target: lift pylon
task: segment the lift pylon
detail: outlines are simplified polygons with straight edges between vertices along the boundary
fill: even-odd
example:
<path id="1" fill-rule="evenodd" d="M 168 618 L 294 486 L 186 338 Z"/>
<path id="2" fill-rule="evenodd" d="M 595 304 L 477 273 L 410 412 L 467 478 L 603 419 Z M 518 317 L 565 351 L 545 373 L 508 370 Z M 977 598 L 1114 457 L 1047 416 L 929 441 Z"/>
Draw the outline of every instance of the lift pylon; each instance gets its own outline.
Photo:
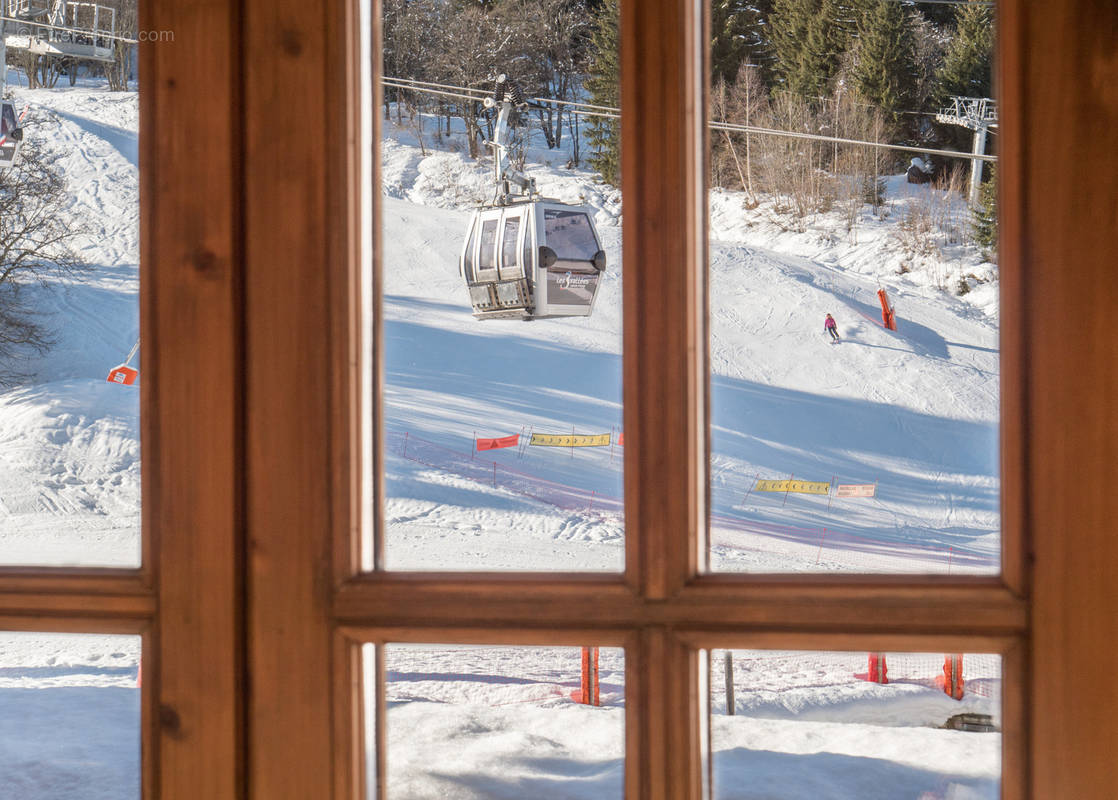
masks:
<path id="1" fill-rule="evenodd" d="M 951 104 L 937 113 L 936 118 L 938 122 L 966 127 L 974 132 L 974 137 L 972 153 L 977 156 L 984 155 L 987 135 L 989 128 L 997 126 L 996 105 L 994 99 L 951 96 Z M 968 200 L 972 206 L 977 205 L 983 170 L 982 159 L 974 158 L 971 162 L 971 179 Z"/>

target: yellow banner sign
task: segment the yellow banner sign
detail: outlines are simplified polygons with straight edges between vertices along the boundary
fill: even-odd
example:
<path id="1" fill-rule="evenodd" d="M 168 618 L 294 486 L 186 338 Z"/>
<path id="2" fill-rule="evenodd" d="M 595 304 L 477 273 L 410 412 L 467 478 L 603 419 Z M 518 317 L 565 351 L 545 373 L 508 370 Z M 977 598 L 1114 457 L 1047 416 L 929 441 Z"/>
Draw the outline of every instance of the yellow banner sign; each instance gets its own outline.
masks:
<path id="1" fill-rule="evenodd" d="M 840 485 L 836 487 L 836 497 L 875 497 L 876 484 L 864 484 L 862 485 Z"/>
<path id="2" fill-rule="evenodd" d="M 758 480 L 754 488 L 758 492 L 783 492 L 825 495 L 829 494 L 831 484 L 827 482 L 815 482 L 792 480 Z"/>
<path id="3" fill-rule="evenodd" d="M 611 434 L 607 433 L 598 435 L 554 435 L 533 433 L 531 437 L 529 444 L 535 446 L 566 447 L 592 447 L 609 446 L 611 442 Z"/>

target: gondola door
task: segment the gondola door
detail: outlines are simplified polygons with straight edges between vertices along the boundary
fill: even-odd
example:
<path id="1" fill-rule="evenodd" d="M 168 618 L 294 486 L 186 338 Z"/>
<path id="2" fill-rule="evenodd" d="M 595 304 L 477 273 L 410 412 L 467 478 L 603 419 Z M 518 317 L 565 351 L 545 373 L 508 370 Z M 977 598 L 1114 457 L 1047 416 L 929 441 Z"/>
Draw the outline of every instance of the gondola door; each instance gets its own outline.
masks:
<path id="1" fill-rule="evenodd" d="M 460 261 L 460 272 L 468 287 L 474 315 L 480 318 L 526 318 L 532 315 L 531 262 L 525 259 L 523 242 L 532 207 L 525 205 L 506 209 L 494 208 L 480 210 L 474 215 Z"/>
<path id="2" fill-rule="evenodd" d="M 534 210 L 536 215 L 535 234 L 540 243 L 536 284 L 536 316 L 587 316 L 591 313 L 601 274 L 605 268 L 605 256 L 587 208 L 561 204 L 537 203 Z"/>
<path id="3" fill-rule="evenodd" d="M 519 206 L 505 210 L 502 217 L 498 270 L 498 280 L 495 289 L 498 304 L 503 311 L 527 317 L 531 312 L 532 298 L 528 277 L 531 273 L 531 262 L 523 259 L 525 249 L 522 245 L 523 238 L 527 233 L 527 221 L 530 217 L 531 206 Z"/>
<path id="4" fill-rule="evenodd" d="M 496 246 L 497 234 L 500 222 L 500 210 L 477 211 L 472 218 L 467 238 L 460 261 L 460 273 L 467 285 L 474 314 L 479 315 L 493 311 L 497 306 L 495 294 L 493 287 L 498 278 Z"/>

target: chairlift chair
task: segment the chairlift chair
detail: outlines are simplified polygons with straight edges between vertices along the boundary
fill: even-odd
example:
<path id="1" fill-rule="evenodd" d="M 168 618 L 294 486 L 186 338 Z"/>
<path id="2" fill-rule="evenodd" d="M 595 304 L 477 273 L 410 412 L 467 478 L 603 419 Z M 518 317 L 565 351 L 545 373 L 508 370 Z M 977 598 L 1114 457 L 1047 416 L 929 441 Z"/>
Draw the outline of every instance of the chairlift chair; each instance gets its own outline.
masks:
<path id="1" fill-rule="evenodd" d="M 539 319 L 590 315 L 606 261 L 589 207 L 539 197 L 534 182 L 508 165 L 504 141 L 510 116 L 517 107 L 527 105 L 518 87 L 499 74 L 494 97 L 485 99 L 487 108 L 500 107 L 493 141 L 487 143 L 494 150 L 496 194 L 494 202 L 475 211 L 468 228 L 459 263 L 460 273 L 468 288 L 474 316 L 480 319 L 495 318 Z"/>

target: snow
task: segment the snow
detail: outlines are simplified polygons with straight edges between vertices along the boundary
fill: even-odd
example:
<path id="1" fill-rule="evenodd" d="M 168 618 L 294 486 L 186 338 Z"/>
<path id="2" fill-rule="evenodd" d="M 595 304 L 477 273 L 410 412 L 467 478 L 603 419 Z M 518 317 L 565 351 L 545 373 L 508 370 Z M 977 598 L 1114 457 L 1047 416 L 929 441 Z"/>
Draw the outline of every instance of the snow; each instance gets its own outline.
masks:
<path id="1" fill-rule="evenodd" d="M 25 800 L 138 800 L 140 757 L 140 697 L 136 687 L 140 648 L 140 637 L 103 635 L 0 633 L 0 766 L 0 796 Z"/>
<path id="2" fill-rule="evenodd" d="M 999 549 L 997 269 L 947 233 L 934 253 L 914 231 L 925 217 L 960 218 L 955 198 L 894 177 L 882 211 L 829 212 L 792 225 L 768 199 L 748 210 L 740 193 L 714 192 L 711 197 L 712 567 L 717 570 L 995 574 Z M 393 569 L 620 571 L 624 565 L 623 448 L 529 448 L 473 453 L 473 437 L 541 433 L 622 433 L 621 276 L 639 279 L 639 270 L 623 267 L 621 196 L 560 155 L 530 148 L 530 168 L 545 195 L 591 206 L 610 262 L 592 318 L 525 322 L 472 319 L 455 266 L 470 207 L 488 196 L 486 165 L 470 162 L 452 138 L 424 155 L 413 133 L 388 125 L 384 151 L 385 298 L 386 562 Z M 129 567 L 139 565 L 140 452 L 137 391 L 104 381 L 138 339 L 137 98 L 83 83 L 76 88 L 14 92 L 32 105 L 32 129 L 65 170 L 73 197 L 68 213 L 90 231 L 78 244 L 94 269 L 54 287 L 31 287 L 58 340 L 51 352 L 28 362 L 34 379 L 0 393 L 0 563 Z M 861 680 L 866 654 L 735 653 L 736 715 L 725 715 L 718 653 L 712 674 L 714 785 L 719 798 L 997 797 L 1001 735 L 940 729 L 961 709 L 999 717 L 1000 669 L 968 655 L 968 694 L 955 702 L 934 685 L 936 655 L 884 687 Z M 572 703 L 579 676 L 577 648 L 469 648 L 435 644 L 388 648 L 388 778 L 394 798 L 611 797 L 623 792 L 624 664 L 620 651 L 602 651 L 602 708 Z M 14 633 L 0 639 L 0 797 L 130 799 L 139 797 L 138 638 Z M 751 491 L 755 478 L 877 484 L 876 497 L 852 499 Z M 883 330 L 875 295 L 883 286 L 898 309 L 899 331 Z M 824 313 L 834 313 L 844 341 L 828 345 L 821 327 Z M 971 291 L 952 293 L 961 279 Z"/>
<path id="3" fill-rule="evenodd" d="M 36 377 L 26 385 L 0 392 L 0 564 L 135 567 L 140 564 L 139 539 L 140 462 L 138 390 L 106 383 L 107 371 L 124 360 L 138 336 L 139 209 L 136 93 L 112 93 L 99 88 L 13 90 L 17 105 L 31 103 L 26 134 L 42 140 L 48 155 L 65 174 L 72 199 L 67 212 L 85 232 L 75 245 L 92 270 L 49 287 L 29 286 L 56 342 L 51 351 L 29 363 Z"/>
<path id="4" fill-rule="evenodd" d="M 965 732 L 940 728 L 952 715 L 966 712 L 988 714 L 1000 722 L 998 700 L 968 692 L 962 702 L 951 700 L 929 680 L 897 679 L 884 686 L 855 677 L 859 667 L 865 672 L 865 654 L 735 651 L 736 715 L 724 714 L 721 651 L 713 654 L 712 725 L 714 797 L 729 800 L 848 798 L 997 798 L 1000 769 L 1000 734 Z M 396 646 L 386 648 L 387 776 L 392 800 L 449 797 L 467 799 L 541 797 L 596 799 L 622 796 L 624 743 L 624 661 L 622 652 L 603 648 L 600 655 L 601 707 L 573 705 L 568 697 L 580 687 L 579 648 Z M 907 657 L 917 673 L 943 657 Z M 1001 675 L 997 658 L 977 661 L 977 667 Z M 891 672 L 904 673 L 905 656 L 894 660 Z"/>
<path id="5" fill-rule="evenodd" d="M 906 184 L 903 175 L 887 180 L 888 205 L 876 213 L 867 206 L 856 217 L 821 213 L 798 227 L 776 213 L 773 200 L 749 211 L 741 193 L 717 191 L 711 195 L 712 568 L 720 571 L 961 573 L 996 574 L 999 559 L 998 388 L 999 383 L 996 272 L 971 248 L 947 241 L 965 217 L 965 203 L 945 190 Z M 621 448 L 561 453 L 533 447 L 473 454 L 473 438 L 532 433 L 621 433 L 621 363 L 621 207 L 619 194 L 583 170 L 558 165 L 545 149 L 529 148 L 530 169 L 545 194 L 592 207 L 609 262 L 592 317 L 585 319 L 477 322 L 471 316 L 455 266 L 471 206 L 486 199 L 488 171 L 464 158 L 460 141 L 444 137 L 441 151 L 419 148 L 414 126 L 399 130 L 389 121 L 384 150 L 386 425 L 388 431 L 386 564 L 393 569 L 541 569 L 618 571 L 623 565 Z M 751 492 L 757 478 L 876 484 L 875 498 L 851 499 Z M 916 219 L 936 218 L 945 241 L 938 250 L 912 251 L 905 229 Z M 877 289 L 885 287 L 900 319 L 898 332 L 882 328 Z M 986 282 L 959 297 L 943 290 L 962 273 L 985 275 Z M 826 312 L 835 314 L 843 340 L 832 347 L 822 332 Z"/>

